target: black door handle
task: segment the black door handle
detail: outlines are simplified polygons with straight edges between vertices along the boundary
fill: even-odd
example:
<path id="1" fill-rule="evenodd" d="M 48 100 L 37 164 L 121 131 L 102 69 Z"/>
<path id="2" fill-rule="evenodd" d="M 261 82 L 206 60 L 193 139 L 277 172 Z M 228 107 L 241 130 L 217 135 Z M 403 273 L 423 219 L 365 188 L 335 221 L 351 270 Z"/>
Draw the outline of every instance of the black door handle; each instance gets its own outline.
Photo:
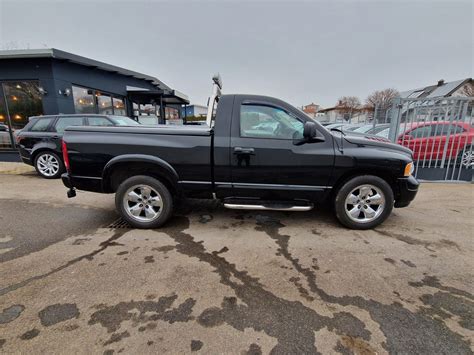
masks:
<path id="1" fill-rule="evenodd" d="M 255 151 L 254 148 L 247 148 L 239 147 L 235 147 L 234 150 L 234 154 L 239 155 L 255 155 Z"/>

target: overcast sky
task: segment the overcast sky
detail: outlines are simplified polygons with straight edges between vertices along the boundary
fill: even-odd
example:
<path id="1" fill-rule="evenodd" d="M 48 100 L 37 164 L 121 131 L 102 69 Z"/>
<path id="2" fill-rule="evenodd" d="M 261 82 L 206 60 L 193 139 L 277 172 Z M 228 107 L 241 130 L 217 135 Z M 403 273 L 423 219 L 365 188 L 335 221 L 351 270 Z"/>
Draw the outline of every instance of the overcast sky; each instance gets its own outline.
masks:
<path id="1" fill-rule="evenodd" d="M 298 106 L 312 102 L 319 103 L 325 107 L 332 106 L 342 95 L 357 95 L 363 100 L 374 90 L 392 87 L 401 91 L 436 83 L 437 79 L 454 80 L 473 76 L 473 1 L 259 1 L 194 1 L 44 1 L 0 0 L 0 47 L 10 47 L 14 43 L 20 47 L 38 48 L 53 47 L 157 77 L 172 87 L 188 95 L 193 103 L 205 104 L 211 90 L 211 75 L 219 71 L 223 79 L 224 93 L 252 93 L 278 97 Z"/>

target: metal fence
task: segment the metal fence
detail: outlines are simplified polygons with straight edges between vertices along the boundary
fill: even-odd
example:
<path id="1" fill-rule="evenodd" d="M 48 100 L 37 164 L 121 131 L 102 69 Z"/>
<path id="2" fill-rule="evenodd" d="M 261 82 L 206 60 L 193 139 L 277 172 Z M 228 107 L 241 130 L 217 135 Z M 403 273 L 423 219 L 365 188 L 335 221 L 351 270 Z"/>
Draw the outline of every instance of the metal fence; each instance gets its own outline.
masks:
<path id="1" fill-rule="evenodd" d="M 415 167 L 415 176 L 420 179 L 450 181 L 473 181 L 473 140 L 474 136 L 473 117 L 474 97 L 452 97 L 443 98 L 417 99 L 396 99 L 391 107 L 384 113 L 378 113 L 376 121 L 390 123 L 389 138 L 392 142 L 397 143 L 409 148 L 413 151 Z"/>

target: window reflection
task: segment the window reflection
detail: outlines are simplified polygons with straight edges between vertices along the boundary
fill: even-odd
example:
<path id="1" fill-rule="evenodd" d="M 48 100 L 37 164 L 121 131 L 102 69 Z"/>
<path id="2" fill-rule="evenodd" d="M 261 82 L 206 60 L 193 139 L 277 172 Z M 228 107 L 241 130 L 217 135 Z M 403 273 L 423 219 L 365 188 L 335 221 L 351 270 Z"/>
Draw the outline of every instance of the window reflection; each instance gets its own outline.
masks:
<path id="1" fill-rule="evenodd" d="M 97 92 L 96 94 L 98 106 L 98 113 L 101 114 L 113 115 L 112 98 L 106 94 L 102 94 Z"/>
<path id="2" fill-rule="evenodd" d="M 111 99 L 113 100 L 113 111 L 114 115 L 126 116 L 126 111 L 124 101 L 123 99 L 113 97 L 115 98 Z"/>
<path id="3" fill-rule="evenodd" d="M 96 113 L 95 98 L 93 94 L 93 90 L 88 89 L 74 86 L 72 88 L 73 93 L 74 105 L 76 113 Z"/>
<path id="4" fill-rule="evenodd" d="M 146 125 L 155 125 L 159 124 L 160 110 L 160 106 L 155 104 L 140 104 L 133 102 L 133 112 L 139 123 Z"/>
<path id="5" fill-rule="evenodd" d="M 12 130 L 23 128 L 28 122 L 29 117 L 43 114 L 42 101 L 42 97 L 39 91 L 39 81 L 23 81 L 21 82 L 4 82 L 2 85 L 7 101 L 8 109 L 10 116 L 10 122 Z"/>
<path id="6" fill-rule="evenodd" d="M 94 114 L 119 115 L 126 116 L 126 108 L 123 98 L 113 97 L 111 95 L 92 89 L 75 86 L 72 86 L 73 97 L 74 101 L 75 113 Z"/>
<path id="7" fill-rule="evenodd" d="M 39 81 L 9 81 L 7 82 L 0 82 L 1 89 L 0 94 L 3 90 L 4 95 L 0 95 L 0 149 L 5 148 L 13 148 L 12 136 L 14 137 L 17 131 L 21 129 L 28 123 L 29 117 L 43 114 L 42 100 L 42 96 L 39 90 Z"/>

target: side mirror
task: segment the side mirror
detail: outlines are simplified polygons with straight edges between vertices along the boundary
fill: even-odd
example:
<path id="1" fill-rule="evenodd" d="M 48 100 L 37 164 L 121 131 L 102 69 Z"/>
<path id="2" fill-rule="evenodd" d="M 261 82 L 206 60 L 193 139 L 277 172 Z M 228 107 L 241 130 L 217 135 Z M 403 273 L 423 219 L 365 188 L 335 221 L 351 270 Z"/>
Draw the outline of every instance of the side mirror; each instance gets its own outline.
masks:
<path id="1" fill-rule="evenodd" d="M 295 145 L 301 145 L 306 143 L 323 142 L 325 141 L 325 137 L 317 130 L 317 125 L 313 122 L 309 121 L 304 124 L 303 135 L 303 139 L 300 139 L 294 142 Z"/>
<path id="2" fill-rule="evenodd" d="M 303 137 L 307 140 L 311 140 L 312 138 L 316 137 L 317 133 L 316 124 L 313 122 L 309 121 L 304 124 Z"/>

